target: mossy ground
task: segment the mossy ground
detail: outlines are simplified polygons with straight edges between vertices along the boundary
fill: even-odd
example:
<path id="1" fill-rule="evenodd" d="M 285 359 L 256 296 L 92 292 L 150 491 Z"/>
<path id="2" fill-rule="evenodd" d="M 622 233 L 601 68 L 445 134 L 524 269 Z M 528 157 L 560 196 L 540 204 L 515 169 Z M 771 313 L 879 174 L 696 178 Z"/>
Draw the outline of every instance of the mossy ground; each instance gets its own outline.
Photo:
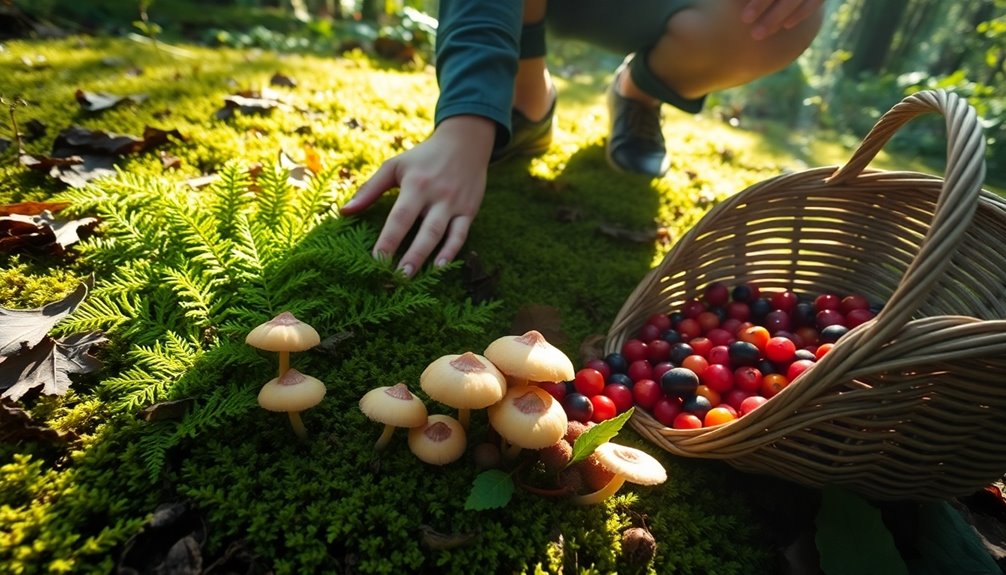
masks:
<path id="1" fill-rule="evenodd" d="M 362 325 L 336 356 L 306 355 L 296 364 L 328 382 L 329 400 L 304 418 L 315 440 L 297 445 L 282 417 L 252 409 L 227 418 L 224 426 L 183 439 L 173 446 L 160 474 L 150 477 L 144 440 L 152 425 L 135 419 L 136 409 L 112 408 L 112 388 L 101 383 L 129 367 L 130 331 L 115 332 L 105 356 L 106 371 L 85 379 L 64 398 L 31 400 L 32 413 L 53 427 L 80 435 L 67 451 L 34 444 L 0 445 L 0 570 L 11 573 L 112 571 L 124 545 L 161 502 L 189 501 L 206 521 L 205 558 L 220 558 L 232 544 L 250 551 L 259 566 L 281 573 L 332 572 L 557 572 L 600 573 L 631 570 L 620 553 L 620 532 L 630 524 L 646 524 L 658 539 L 658 554 L 644 572 L 750 574 L 775 571 L 775 559 L 741 476 L 720 463 L 675 459 L 625 429 L 618 440 L 655 454 L 669 470 L 669 482 L 657 488 L 628 489 L 605 505 L 580 509 L 521 491 L 504 510 L 465 512 L 462 506 L 475 472 L 468 459 L 441 469 L 423 465 L 408 453 L 402 436 L 380 457 L 370 449 L 379 430 L 358 412 L 356 401 L 370 387 L 405 381 L 416 391 L 420 371 L 438 355 L 480 349 L 507 332 L 518 311 L 531 304 L 557 308 L 565 338 L 555 342 L 578 362 L 581 343 L 604 331 L 634 286 L 677 238 L 719 199 L 784 170 L 806 167 L 786 141 L 728 127 L 711 113 L 692 117 L 668 110 L 665 129 L 674 163 L 670 174 L 658 180 L 614 173 L 603 160 L 606 122 L 602 93 L 610 69 L 588 69 L 574 56 L 556 72 L 561 102 L 556 140 L 544 157 L 492 166 L 484 205 L 466 247 L 497 280 L 479 332 L 452 332 L 428 309 Z M 139 135 L 146 125 L 179 130 L 186 138 L 162 149 L 182 161 L 177 169 L 166 169 L 155 151 L 123 160 L 119 168 L 143 182 L 177 183 L 236 162 L 274 164 L 282 151 L 299 161 L 316 152 L 327 170 L 338 173 L 329 191 L 332 202 L 341 203 L 385 159 L 426 137 L 437 92 L 429 67 L 402 68 L 355 53 L 325 57 L 181 46 L 177 50 L 110 38 L 76 37 L 56 41 L 7 43 L 0 52 L 0 93 L 30 103 L 16 112 L 20 123 L 36 118 L 48 126 L 45 136 L 26 145 L 31 153 L 47 153 L 57 131 L 71 125 Z M 112 259 L 82 256 L 66 259 L 4 256 L 0 307 L 29 308 L 57 299 L 94 269 L 105 291 L 124 290 L 105 268 Z M 274 88 L 292 106 L 224 121 L 213 118 L 229 93 L 266 88 L 277 71 L 296 80 L 296 88 Z M 49 199 L 63 193 L 50 179 L 23 169 L 10 149 L 0 159 L 0 203 Z M 195 367 L 213 382 L 249 391 L 260 384 L 253 378 L 272 369 L 263 356 L 244 366 L 215 365 L 207 352 Z M 148 96 L 143 102 L 94 114 L 82 112 L 73 97 L 76 89 Z M 456 265 L 416 289 L 441 300 L 465 298 L 465 270 Z M 348 225 L 372 241 L 394 197 L 389 197 Z M 474 536 L 474 543 L 449 550 L 433 550 L 422 539 L 423 529 Z M 670 239 L 630 240 L 598 232 L 602 224 L 640 232 L 665 227 Z M 330 233 L 331 210 L 305 235 L 304 246 Z M 324 292 L 316 285 L 283 302 L 295 305 Z M 320 326 L 324 338 L 341 326 L 336 309 Z M 486 433 L 485 419 L 476 415 L 472 435 Z M 340 286 L 347 291 L 376 289 L 371 284 Z M 10 137 L 10 121 L 3 117 L 0 134 Z M 383 289 L 396 289 L 389 267 Z M 605 55 L 589 62 L 617 62 Z M 318 280 L 339 285 L 339 276 Z"/>

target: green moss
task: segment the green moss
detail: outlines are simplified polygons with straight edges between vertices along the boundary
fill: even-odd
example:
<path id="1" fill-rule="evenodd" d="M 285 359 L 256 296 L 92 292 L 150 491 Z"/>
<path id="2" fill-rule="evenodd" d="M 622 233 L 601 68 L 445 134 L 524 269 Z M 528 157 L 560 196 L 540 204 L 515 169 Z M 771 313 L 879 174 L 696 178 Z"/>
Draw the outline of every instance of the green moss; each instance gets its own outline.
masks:
<path id="1" fill-rule="evenodd" d="M 13 573 L 110 571 L 125 544 L 160 502 L 187 500 L 207 519 L 206 559 L 216 557 L 241 539 L 262 564 L 278 573 L 358 571 L 364 573 L 471 572 L 473 564 L 504 572 L 627 573 L 619 539 L 625 527 L 645 523 L 660 545 L 647 573 L 771 573 L 770 557 L 742 495 L 729 488 L 722 465 L 674 459 L 626 429 L 618 439 L 659 456 L 671 478 L 663 487 L 628 489 L 605 505 L 583 508 L 520 491 L 505 509 L 473 513 L 462 506 L 476 472 L 467 459 L 443 468 L 425 466 L 408 453 L 403 431 L 380 457 L 371 450 L 381 427 L 364 419 L 356 403 L 369 388 L 405 381 L 416 393 L 421 370 L 441 354 L 480 350 L 508 330 L 520 308 L 534 303 L 558 308 L 566 340 L 555 342 L 577 362 L 580 342 L 605 331 L 624 300 L 669 245 L 656 240 L 633 241 L 601 233 L 605 226 L 648 231 L 662 224 L 678 237 L 719 199 L 780 170 L 790 159 L 759 148 L 757 138 L 706 119 L 667 114 L 675 171 L 656 181 L 615 174 L 606 166 L 602 149 L 606 122 L 599 92 L 588 95 L 576 78 L 559 84 L 562 106 L 556 143 L 544 157 L 492 167 L 484 205 L 466 247 L 498 274 L 491 304 L 470 304 L 462 263 L 408 281 L 368 255 L 394 194 L 358 218 L 339 218 L 333 211 L 388 157 L 424 139 L 437 93 L 432 70 L 393 70 L 355 54 L 332 59 L 182 46 L 182 53 L 106 38 L 74 38 L 49 42 L 10 42 L 0 63 L 9 73 L 1 90 L 30 100 L 18 119 L 43 119 L 50 130 L 30 150 L 45 153 L 59 129 L 71 124 L 138 135 L 146 124 L 179 131 L 186 137 L 161 148 L 182 161 L 178 170 L 165 169 L 154 151 L 121 160 L 122 175 L 70 191 L 19 166 L 8 152 L 0 166 L 0 202 L 62 198 L 72 202 L 66 214 L 99 216 L 99 234 L 72 249 L 74 259 L 37 265 L 11 260 L 0 283 L 2 305 L 26 308 L 57 299 L 93 270 L 97 287 L 61 331 L 106 330 L 111 341 L 101 354 L 107 368 L 63 397 L 32 402 L 32 414 L 49 425 L 82 436 L 59 455 L 31 446 L 0 447 L 0 570 Z M 340 342 L 328 350 L 294 355 L 294 366 L 328 384 L 326 401 L 302 415 L 312 440 L 297 443 L 284 415 L 258 410 L 253 395 L 275 369 L 275 356 L 245 347 L 243 337 L 254 325 L 286 309 Z M 223 121 L 213 118 L 226 96 L 241 89 L 263 89 L 277 70 L 297 79 L 298 87 L 277 89 L 289 107 Z M 149 96 L 140 104 L 93 115 L 80 112 L 72 96 L 76 88 Z M 275 165 L 281 150 L 300 162 L 310 150 L 318 153 L 325 170 L 307 190 L 290 186 Z M 191 400 L 187 415 L 155 423 L 137 420 L 138 410 L 164 400 Z M 473 537 L 473 543 L 450 549 L 431 549 L 422 536 L 428 531 Z M 181 185 L 185 179 L 213 171 L 221 181 L 199 190 Z M 485 415 L 474 414 L 472 444 L 489 435 Z M 244 168 L 255 163 L 264 167 L 253 182 Z M 139 77 L 125 74 L 132 65 L 144 70 Z M 48 66 L 25 66 L 40 55 Z M 447 411 L 425 398 L 432 412 Z"/>

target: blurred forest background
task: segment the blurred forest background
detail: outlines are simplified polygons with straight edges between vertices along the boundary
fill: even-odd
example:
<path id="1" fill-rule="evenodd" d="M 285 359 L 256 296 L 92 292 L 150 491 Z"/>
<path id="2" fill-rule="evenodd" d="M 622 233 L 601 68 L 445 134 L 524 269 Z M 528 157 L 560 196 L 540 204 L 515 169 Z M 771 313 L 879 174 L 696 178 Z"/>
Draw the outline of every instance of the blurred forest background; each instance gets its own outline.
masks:
<path id="1" fill-rule="evenodd" d="M 819 133 L 847 140 L 849 145 L 860 140 L 883 112 L 910 92 L 928 88 L 948 88 L 963 94 L 978 110 L 988 137 L 989 182 L 1001 187 L 1006 175 L 1006 0 L 826 0 L 826 23 L 816 42 L 793 67 L 748 86 L 714 95 L 707 110 L 735 123 L 749 118 L 780 122 L 787 130 L 797 129 L 808 137 Z M 42 35 L 81 31 L 161 37 L 207 44 L 332 54 L 366 44 L 381 56 L 417 63 L 431 63 L 436 30 L 436 0 L 91 0 L 84 2 L 61 0 L 0 0 L 0 35 Z M 946 140 L 940 124 L 914 122 L 891 145 L 900 151 L 939 158 L 945 153 Z M 570 51 L 559 51 L 551 58 L 562 59 Z"/>

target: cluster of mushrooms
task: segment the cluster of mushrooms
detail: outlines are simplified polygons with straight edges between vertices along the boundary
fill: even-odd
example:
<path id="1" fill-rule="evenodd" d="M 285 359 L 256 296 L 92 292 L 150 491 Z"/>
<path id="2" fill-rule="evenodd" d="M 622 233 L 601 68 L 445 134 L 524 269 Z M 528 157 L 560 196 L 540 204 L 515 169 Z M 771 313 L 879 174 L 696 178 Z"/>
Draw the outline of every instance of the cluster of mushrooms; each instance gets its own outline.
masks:
<path id="1" fill-rule="evenodd" d="M 522 449 L 538 450 L 543 462 L 551 461 L 557 475 L 571 456 L 571 445 L 586 426 L 568 420 L 562 405 L 537 383 L 571 381 L 575 375 L 573 364 L 563 352 L 546 341 L 540 332 L 533 330 L 519 336 L 503 336 L 492 342 L 481 355 L 471 352 L 445 355 L 432 362 L 420 375 L 420 386 L 429 398 L 459 411 L 457 416 L 429 414 L 425 405 L 404 383 L 372 389 L 359 400 L 360 409 L 369 418 L 385 426 L 375 446 L 379 451 L 388 445 L 396 428 L 408 428 L 408 447 L 420 459 L 428 464 L 443 465 L 457 460 L 465 453 L 471 410 L 487 409 L 489 423 L 501 439 L 502 456 L 513 460 Z M 666 480 L 666 472 L 658 461 L 641 450 L 608 442 L 598 447 L 585 464 L 596 472 L 589 477 L 602 477 L 600 484 L 572 482 L 576 487 L 562 490 L 576 503 L 589 504 L 601 501 L 615 493 L 625 481 L 652 486 Z M 582 483 L 596 489 L 588 494 L 575 494 Z"/>
<path id="2" fill-rule="evenodd" d="M 279 353 L 279 367 L 277 377 L 270 380 L 262 387 L 258 395 L 258 402 L 261 407 L 270 411 L 287 413 L 292 427 L 297 436 L 303 440 L 307 440 L 307 433 L 299 412 L 309 409 L 322 401 L 326 392 L 326 386 L 319 380 L 290 367 L 290 353 L 309 350 L 320 343 L 320 335 L 313 327 L 299 320 L 291 313 L 286 311 L 253 329 L 246 337 L 246 343 L 255 348 Z"/>

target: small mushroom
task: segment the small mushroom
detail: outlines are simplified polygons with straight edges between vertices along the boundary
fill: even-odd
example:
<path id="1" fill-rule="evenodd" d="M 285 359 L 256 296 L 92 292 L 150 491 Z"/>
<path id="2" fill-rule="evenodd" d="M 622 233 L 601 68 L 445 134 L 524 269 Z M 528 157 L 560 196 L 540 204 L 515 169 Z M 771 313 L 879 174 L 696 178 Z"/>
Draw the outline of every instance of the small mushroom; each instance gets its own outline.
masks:
<path id="1" fill-rule="evenodd" d="M 592 493 L 576 496 L 572 499 L 574 503 L 585 505 L 601 502 L 615 493 L 626 481 L 642 485 L 654 485 L 662 483 L 667 479 L 666 471 L 656 459 L 641 450 L 617 444 L 606 442 L 596 448 L 594 454 L 599 462 L 614 475 L 607 485 Z"/>
<path id="2" fill-rule="evenodd" d="M 383 432 L 375 444 L 375 450 L 383 450 L 390 440 L 396 427 L 412 428 L 421 427 L 427 423 L 427 410 L 425 404 L 411 392 L 403 382 L 392 386 L 383 386 L 370 390 L 360 399 L 359 404 L 360 409 L 369 419 L 385 424 Z"/>
<path id="3" fill-rule="evenodd" d="M 460 458 L 464 453 L 467 443 L 465 430 L 457 420 L 450 416 L 441 414 L 435 414 L 429 416 L 425 425 L 409 429 L 408 442 L 410 449 L 420 460 L 433 465 L 444 465 Z"/>
<path id="4" fill-rule="evenodd" d="M 466 430 L 469 426 L 470 410 L 485 408 L 499 401 L 503 396 L 507 387 L 505 378 L 498 368 L 485 357 L 469 352 L 460 355 L 454 354 L 445 355 L 432 362 L 421 374 L 420 385 L 430 398 L 443 404 L 459 410 L 458 420 Z"/>
<path id="5" fill-rule="evenodd" d="M 306 351 L 320 343 L 320 335 L 314 328 L 298 319 L 290 311 L 284 311 L 272 319 L 256 327 L 246 337 L 246 343 L 251 346 L 268 351 L 274 351 L 279 352 L 279 376 L 283 376 L 290 366 L 290 352 Z"/>
<path id="6" fill-rule="evenodd" d="M 518 386 L 509 388 L 502 400 L 488 408 L 489 418 L 491 425 L 509 445 L 504 447 L 503 452 L 509 457 L 515 457 L 522 448 L 539 449 L 555 444 L 566 433 L 568 421 L 566 414 L 560 403 L 543 389 L 536 386 Z"/>
<path id="7" fill-rule="evenodd" d="M 506 377 L 509 385 L 525 385 L 540 382 L 552 382 L 569 381 L 575 378 L 575 371 L 571 360 L 559 349 L 548 342 L 540 332 L 532 330 L 520 336 L 503 336 L 490 343 L 483 353 Z"/>
<path id="8" fill-rule="evenodd" d="M 287 412 L 294 431 L 301 439 L 307 439 L 307 433 L 299 413 L 320 403 L 326 392 L 326 387 L 320 380 L 304 374 L 295 369 L 289 369 L 282 376 L 272 379 L 263 386 L 258 395 L 258 402 L 261 407 L 267 410 L 277 412 Z"/>

